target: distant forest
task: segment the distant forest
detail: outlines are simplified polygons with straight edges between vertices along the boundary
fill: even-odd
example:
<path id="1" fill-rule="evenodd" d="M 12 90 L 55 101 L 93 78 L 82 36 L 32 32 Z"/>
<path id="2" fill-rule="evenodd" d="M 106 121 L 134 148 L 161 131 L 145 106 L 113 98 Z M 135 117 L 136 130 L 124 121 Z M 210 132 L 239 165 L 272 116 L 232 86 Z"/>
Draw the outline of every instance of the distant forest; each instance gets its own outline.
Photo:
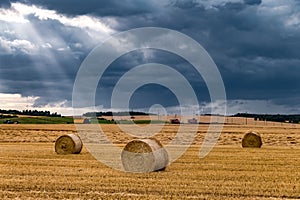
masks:
<path id="1" fill-rule="evenodd" d="M 234 117 L 241 117 L 254 118 L 254 120 L 259 121 L 271 121 L 276 122 L 295 123 L 299 123 L 300 121 L 300 114 L 295 115 L 271 114 L 260 114 L 242 113 L 238 113 L 234 115 L 231 116 Z M 62 117 L 61 114 L 56 113 L 52 113 L 49 111 L 27 110 L 20 111 L 18 110 L 4 110 L 0 109 L 0 118 L 10 118 L 17 117 L 16 115 L 38 116 L 51 117 Z M 128 114 L 131 116 L 143 116 L 154 115 L 154 114 L 142 112 L 135 111 L 131 111 L 115 112 L 107 111 L 109 112 L 89 112 L 82 115 L 85 117 L 93 117 L 114 116 L 128 116 Z"/>
<path id="2" fill-rule="evenodd" d="M 121 112 L 113 112 L 109 111 L 107 112 L 90 112 L 83 114 L 83 116 L 88 117 L 94 117 L 111 116 L 128 116 L 128 114 L 131 116 L 147 116 L 151 114 L 148 113 L 132 111 L 126 112 L 127 111 Z"/>
<path id="3" fill-rule="evenodd" d="M 241 117 L 254 118 L 254 120 L 259 121 L 267 121 L 280 122 L 295 123 L 299 123 L 300 121 L 300 115 L 286 115 L 278 114 L 274 115 L 270 114 L 256 114 L 242 113 L 238 113 L 232 116 L 235 117 Z"/>
<path id="4" fill-rule="evenodd" d="M 5 118 L 6 116 L 2 114 L 13 115 L 21 115 L 34 116 L 38 116 L 55 117 L 61 117 L 61 114 L 59 114 L 55 112 L 56 113 L 51 113 L 50 111 L 46 111 L 30 110 L 25 110 L 21 111 L 15 110 L 4 110 L 0 109 L 0 118 Z"/>

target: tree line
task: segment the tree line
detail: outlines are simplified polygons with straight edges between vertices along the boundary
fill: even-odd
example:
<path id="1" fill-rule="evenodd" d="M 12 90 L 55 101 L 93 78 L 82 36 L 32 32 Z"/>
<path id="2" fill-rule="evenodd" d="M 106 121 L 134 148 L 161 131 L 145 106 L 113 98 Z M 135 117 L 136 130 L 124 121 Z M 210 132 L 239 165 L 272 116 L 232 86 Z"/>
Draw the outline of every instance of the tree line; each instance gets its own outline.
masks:
<path id="1" fill-rule="evenodd" d="M 109 111 L 107 112 L 89 112 L 82 115 L 85 117 L 94 117 L 111 116 L 129 116 L 127 115 L 132 116 L 147 116 L 150 114 L 148 113 L 141 112 L 135 111 L 131 111 L 114 112 Z"/>
<path id="2" fill-rule="evenodd" d="M 273 114 L 256 114 L 242 113 L 238 113 L 232 116 L 237 117 L 241 117 L 254 118 L 254 120 L 259 121 L 269 121 L 278 122 L 295 123 L 299 123 L 300 121 L 300 115 L 293 115 Z"/>
<path id="3" fill-rule="evenodd" d="M 21 111 L 17 110 L 4 110 L 0 109 L 0 113 L 4 114 L 13 115 L 22 115 L 35 116 L 39 116 L 56 117 L 61 117 L 61 114 L 56 113 L 58 112 L 51 113 L 50 111 L 46 111 L 30 110 L 25 110 Z"/>

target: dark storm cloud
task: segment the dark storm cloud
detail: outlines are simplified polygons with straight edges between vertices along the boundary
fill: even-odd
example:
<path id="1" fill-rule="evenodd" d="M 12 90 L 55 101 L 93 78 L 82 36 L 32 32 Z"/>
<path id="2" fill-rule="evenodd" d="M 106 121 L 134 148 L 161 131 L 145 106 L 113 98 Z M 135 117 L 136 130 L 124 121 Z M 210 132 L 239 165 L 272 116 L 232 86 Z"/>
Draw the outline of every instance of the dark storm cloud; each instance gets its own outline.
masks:
<path id="1" fill-rule="evenodd" d="M 262 2 L 262 0 L 244 0 L 245 3 L 251 5 L 261 4 Z"/>
<path id="2" fill-rule="evenodd" d="M 76 73 L 81 63 L 87 54 L 92 48 L 90 35 L 79 29 L 70 27 L 65 28 L 62 24 L 52 20 L 42 21 L 32 17 L 30 26 L 26 30 L 35 34 L 22 34 L 22 41 L 30 42 L 37 50 L 33 49 L 32 52 L 25 52 L 21 49 L 17 47 L 7 51 L 1 51 L 0 55 L 1 65 L 0 75 L 1 93 L 17 93 L 23 96 L 37 96 L 40 98 L 35 102 L 35 106 L 41 106 L 53 102 L 60 102 L 66 100 L 71 101 L 73 83 L 75 79 Z M 21 41 L 19 38 L 16 38 L 16 33 L 5 35 L 4 33 L 1 39 L 10 42 L 12 46 Z M 7 29 L 11 28 L 7 24 Z M 21 26 L 27 27 L 26 24 Z"/>
<path id="3" fill-rule="evenodd" d="M 137 66 L 149 63 L 158 63 L 169 66 L 176 70 L 181 74 L 189 81 L 195 92 L 199 101 L 209 101 L 210 99 L 206 86 L 201 76 L 192 65 L 182 58 L 172 53 L 160 50 L 150 49 L 145 49 L 142 51 L 135 51 L 124 55 L 117 59 L 108 67 L 106 71 L 103 75 L 100 80 L 100 86 L 97 93 L 97 103 L 106 107 L 110 108 L 110 99 L 114 88 L 118 80 L 127 72 Z M 156 84 L 150 84 L 143 87 L 139 88 L 133 95 L 131 99 L 131 107 L 136 108 L 140 108 L 149 107 L 154 104 L 160 104 L 166 106 L 171 106 L 178 105 L 178 102 L 171 91 L 164 87 Z M 150 54 L 151 56 L 147 57 L 143 54 Z M 176 80 L 170 79 L 170 82 L 176 82 Z M 151 78 L 155 81 L 155 76 Z"/>
<path id="4" fill-rule="evenodd" d="M 4 8 L 9 8 L 10 6 L 11 5 L 9 0 L 1 0 L 0 3 L 0 9 L 1 7 Z"/>
<path id="5" fill-rule="evenodd" d="M 299 85 L 300 65 L 300 18 L 299 14 L 300 6 L 295 0 L 281 1 L 243 0 L 245 1 L 225 0 L 217 1 L 189 0 L 177 1 L 173 0 L 165 1 L 148 1 L 128 0 L 124 1 L 74 0 L 48 0 L 44 1 L 30 0 L 23 1 L 28 5 L 35 5 L 75 17 L 86 14 L 117 21 L 111 25 L 107 20 L 108 25 L 119 31 L 148 26 L 154 26 L 168 28 L 179 31 L 186 34 L 202 44 L 216 63 L 223 77 L 229 99 L 262 100 L 269 100 L 279 105 L 286 105 L 298 102 L 300 91 Z M 1 55 L 1 67 L 0 78 L 5 87 L 5 92 L 16 92 L 25 95 L 31 94 L 44 97 L 39 100 L 39 105 L 49 101 L 71 99 L 72 85 L 77 71 L 81 63 L 90 50 L 100 42 L 95 40 L 84 31 L 64 25 L 54 20 L 41 21 L 33 15 L 31 21 L 41 35 L 54 41 L 59 37 L 67 44 L 70 50 L 61 52 L 56 49 L 51 50 L 55 63 L 63 72 L 59 71 L 52 63 L 31 55 Z M 151 61 L 172 66 L 189 77 L 195 90 L 200 94 L 207 92 L 202 80 L 198 76 L 193 77 L 194 72 L 191 66 L 179 59 L 162 52 L 155 52 L 152 59 L 144 60 L 143 53 L 134 53 L 126 56 L 113 64 L 111 69 L 104 78 L 106 88 L 99 88 L 99 96 L 109 96 L 114 85 L 120 76 L 133 66 Z M 155 86 L 142 89 L 134 97 L 143 101 L 155 102 L 149 96 L 159 89 Z M 9 7 L 9 1 L 1 1 L 0 5 Z M 167 99 L 171 96 L 168 91 L 165 96 L 159 99 Z M 37 70 L 36 65 L 45 70 Z M 208 98 L 199 97 L 200 101 Z M 22 88 L 20 83 L 26 83 Z M 84 45 L 79 49 L 78 44 Z"/>
<path id="6" fill-rule="evenodd" d="M 180 31 L 192 37 L 202 44 L 210 54 L 219 67 L 223 77 L 229 99 L 249 99 L 272 100 L 278 104 L 282 101 L 284 104 L 284 97 L 297 100 L 300 92 L 298 78 L 300 74 L 299 62 L 300 58 L 298 51 L 300 48 L 300 30 L 299 23 L 291 26 L 288 25 L 290 17 L 299 13 L 300 7 L 297 3 L 293 4 L 282 2 L 273 2 L 273 5 L 262 5 L 262 1 L 244 1 L 244 3 L 233 3 L 231 2 L 220 5 L 216 4 L 212 8 L 208 8 L 199 1 L 177 1 L 168 5 L 164 12 L 159 13 L 155 16 L 148 17 L 143 16 L 137 17 L 129 17 L 121 20 L 123 25 L 122 29 L 144 26 L 160 26 Z M 284 8 L 288 10 L 277 11 Z"/>
<path id="7" fill-rule="evenodd" d="M 53 66 L 53 64 L 48 62 L 46 58 L 40 58 L 40 54 L 36 57 L 32 56 L 29 58 L 25 55 L 20 54 L 13 56 L 7 55 L 1 57 L 1 65 L 0 78 L 0 82 L 3 87 L 1 93 L 18 93 L 24 96 L 32 96 L 32 95 L 40 97 L 39 101 L 36 102 L 36 106 L 41 105 L 45 105 L 49 102 L 57 102 L 66 99 L 70 100 L 72 91 L 73 82 L 75 78 L 76 71 L 81 63 L 76 63 L 72 57 L 66 57 L 65 54 L 63 58 L 57 54 L 55 59 L 60 59 L 57 63 L 58 66 Z M 63 68 L 65 71 L 56 70 L 59 68 Z M 64 65 L 62 67 L 59 65 Z"/>

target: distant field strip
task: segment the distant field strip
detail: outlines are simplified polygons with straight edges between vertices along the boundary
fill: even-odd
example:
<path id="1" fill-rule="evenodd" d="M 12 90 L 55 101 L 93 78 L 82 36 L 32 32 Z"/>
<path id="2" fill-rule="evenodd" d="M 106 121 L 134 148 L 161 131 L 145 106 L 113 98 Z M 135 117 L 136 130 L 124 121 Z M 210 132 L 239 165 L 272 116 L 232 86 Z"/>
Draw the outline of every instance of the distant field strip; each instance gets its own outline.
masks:
<path id="1" fill-rule="evenodd" d="M 300 146 L 300 124 L 299 126 L 287 124 L 283 127 L 279 123 L 278 126 L 269 126 L 247 125 L 225 125 L 218 141 L 218 145 L 234 145 L 241 146 L 241 141 L 246 131 L 253 130 L 259 132 L 262 137 L 263 142 L 263 146 L 286 146 L 295 147 Z M 53 142 L 60 136 L 65 134 L 76 133 L 76 127 L 72 124 L 68 125 L 64 124 L 41 124 L 31 125 L 27 124 L 25 125 L 19 124 L 17 125 L 0 125 L 0 142 Z M 105 124 L 100 126 L 105 134 L 114 144 L 126 144 L 134 138 L 133 136 L 125 133 L 116 125 L 109 125 Z M 153 136 L 164 144 L 168 144 L 174 137 L 178 130 L 178 125 L 165 125 L 161 131 Z M 193 143 L 195 145 L 201 145 L 203 141 L 209 125 L 200 125 Z M 186 131 L 185 136 L 187 136 L 194 125 L 187 125 L 183 125 Z M 186 138 L 182 138 L 183 143 Z M 133 125 L 124 125 L 129 127 Z M 152 125 L 156 127 L 160 125 Z"/>

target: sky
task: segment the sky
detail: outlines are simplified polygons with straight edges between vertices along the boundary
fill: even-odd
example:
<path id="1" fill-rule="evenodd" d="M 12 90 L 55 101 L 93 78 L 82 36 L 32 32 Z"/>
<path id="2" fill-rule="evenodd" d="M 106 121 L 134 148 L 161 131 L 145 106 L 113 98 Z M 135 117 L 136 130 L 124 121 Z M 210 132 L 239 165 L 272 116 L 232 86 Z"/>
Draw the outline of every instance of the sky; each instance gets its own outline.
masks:
<path id="1" fill-rule="evenodd" d="M 159 27 L 177 31 L 186 35 L 193 39 L 203 46 L 215 63 L 220 73 L 225 86 L 227 101 L 227 114 L 233 114 L 239 112 L 281 114 L 300 114 L 300 2 L 296 0 L 165 0 L 158 1 L 152 0 L 143 1 L 139 0 L 110 1 L 94 0 L 46 0 L 42 1 L 32 0 L 0 0 L 0 109 L 31 109 L 48 110 L 68 115 L 73 114 L 72 101 L 72 93 L 77 74 L 84 60 L 95 47 L 109 39 L 113 35 L 136 28 L 149 27 Z M 184 76 L 190 83 L 197 96 L 200 107 L 200 112 L 209 112 L 213 106 L 216 113 L 225 103 L 221 101 L 211 101 L 205 81 L 186 60 L 172 53 L 155 49 L 141 49 L 125 54 L 118 58 L 110 65 L 101 78 L 96 91 L 96 108 L 100 110 L 110 110 L 117 109 L 111 107 L 111 98 L 113 89 L 121 77 L 136 66 L 148 63 L 159 63 L 170 66 Z M 158 84 L 149 84 L 140 87 L 132 93 L 129 105 L 131 109 L 144 109 L 156 104 L 163 105 L 169 112 L 176 112 L 179 104 L 175 94 L 168 88 Z M 93 108 L 84 106 L 76 108 L 79 112 L 93 111 Z M 168 74 L 158 74 L 158 77 L 168 79 Z M 184 105 L 193 111 L 194 105 Z"/>

